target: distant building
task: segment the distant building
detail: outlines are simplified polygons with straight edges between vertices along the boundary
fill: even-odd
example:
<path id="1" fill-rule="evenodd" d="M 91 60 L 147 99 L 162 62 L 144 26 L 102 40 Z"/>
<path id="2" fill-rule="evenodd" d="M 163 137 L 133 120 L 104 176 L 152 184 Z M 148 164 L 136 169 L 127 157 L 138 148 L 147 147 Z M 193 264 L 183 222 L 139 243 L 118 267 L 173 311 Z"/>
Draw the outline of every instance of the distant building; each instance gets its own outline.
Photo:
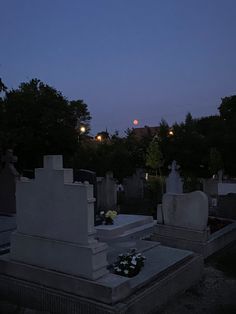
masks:
<path id="1" fill-rule="evenodd" d="M 135 137 L 139 139 L 150 136 L 153 137 L 159 133 L 159 127 L 155 126 L 155 127 L 144 126 L 144 127 L 137 128 L 133 128 L 133 133 L 135 136 Z"/>

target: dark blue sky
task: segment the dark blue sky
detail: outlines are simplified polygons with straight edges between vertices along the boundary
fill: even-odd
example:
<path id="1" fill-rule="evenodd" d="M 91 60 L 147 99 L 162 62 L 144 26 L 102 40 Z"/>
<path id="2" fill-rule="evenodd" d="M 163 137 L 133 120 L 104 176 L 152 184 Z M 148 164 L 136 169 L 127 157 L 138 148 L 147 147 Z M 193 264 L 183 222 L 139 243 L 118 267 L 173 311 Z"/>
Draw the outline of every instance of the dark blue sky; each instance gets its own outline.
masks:
<path id="1" fill-rule="evenodd" d="M 121 130 L 131 127 L 133 119 L 137 118 L 140 122 L 139 126 L 150 125 L 158 125 L 162 117 L 170 123 L 183 121 L 187 112 L 191 112 L 194 117 L 216 114 L 222 97 L 236 94 L 236 0 L 39 0 L 0 0 L 0 76 L 9 88 L 15 88 L 22 82 L 36 77 L 59 90 L 69 99 L 84 99 L 92 115 L 92 133 L 108 128 L 108 131 Z"/>

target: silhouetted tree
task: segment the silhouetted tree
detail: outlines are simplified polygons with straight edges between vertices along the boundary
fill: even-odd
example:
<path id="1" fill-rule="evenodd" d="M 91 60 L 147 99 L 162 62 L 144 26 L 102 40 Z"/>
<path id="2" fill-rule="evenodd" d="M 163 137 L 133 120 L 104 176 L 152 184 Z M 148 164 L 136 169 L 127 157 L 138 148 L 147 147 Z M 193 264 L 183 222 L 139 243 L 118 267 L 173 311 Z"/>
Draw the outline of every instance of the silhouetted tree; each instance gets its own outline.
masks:
<path id="1" fill-rule="evenodd" d="M 62 154 L 66 157 L 71 156 L 76 150 L 78 139 L 78 134 L 76 128 L 78 119 L 81 117 L 81 107 L 82 109 L 82 115 L 88 117 L 88 113 L 86 112 L 87 106 L 81 101 L 73 102 L 69 103 L 59 91 L 37 79 L 34 79 L 28 82 L 20 84 L 19 88 L 15 90 L 11 90 L 7 92 L 3 100 L 4 112 L 4 126 L 3 130 L 5 147 L 14 147 L 16 153 L 19 157 L 19 161 L 22 167 L 32 168 L 41 165 L 42 155 L 47 154 Z"/>

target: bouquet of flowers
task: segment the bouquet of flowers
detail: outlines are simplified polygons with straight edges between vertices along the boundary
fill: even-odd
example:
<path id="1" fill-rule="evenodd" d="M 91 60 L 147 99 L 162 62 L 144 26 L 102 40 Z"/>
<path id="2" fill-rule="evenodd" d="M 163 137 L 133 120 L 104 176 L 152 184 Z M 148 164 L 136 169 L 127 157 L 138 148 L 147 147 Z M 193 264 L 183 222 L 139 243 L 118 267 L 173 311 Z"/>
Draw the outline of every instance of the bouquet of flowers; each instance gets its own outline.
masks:
<path id="1" fill-rule="evenodd" d="M 106 225 L 113 224 L 113 221 L 114 219 L 117 215 L 117 211 L 112 210 L 108 210 L 106 213 L 103 211 L 100 212 L 100 216 L 103 221 L 104 221 Z"/>
<path id="2" fill-rule="evenodd" d="M 110 210 L 106 212 L 105 215 L 105 224 L 113 224 L 113 221 L 116 216 L 117 216 L 117 212 L 115 211 Z"/>
<path id="3" fill-rule="evenodd" d="M 139 252 L 138 254 L 136 249 L 131 249 L 130 251 L 125 254 L 120 254 L 118 258 L 118 261 L 113 264 L 112 267 L 113 271 L 115 274 L 127 277 L 132 277 L 138 274 L 143 266 L 144 266 L 144 260 L 147 258 L 140 253 Z"/>

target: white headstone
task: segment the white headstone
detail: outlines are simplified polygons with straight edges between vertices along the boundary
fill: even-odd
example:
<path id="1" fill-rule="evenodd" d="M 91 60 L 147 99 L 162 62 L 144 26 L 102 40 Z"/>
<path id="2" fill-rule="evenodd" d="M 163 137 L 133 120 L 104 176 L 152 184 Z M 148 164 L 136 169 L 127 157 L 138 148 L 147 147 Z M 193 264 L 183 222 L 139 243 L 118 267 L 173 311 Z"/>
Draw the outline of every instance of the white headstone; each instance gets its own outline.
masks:
<path id="1" fill-rule="evenodd" d="M 166 179 L 166 193 L 175 193 L 179 194 L 183 193 L 183 183 L 178 171 L 179 167 L 176 163 L 176 161 L 173 161 L 171 167 L 171 171 L 169 175 Z"/>
<path id="2" fill-rule="evenodd" d="M 76 275 L 80 275 L 91 279 L 95 279 L 106 272 L 106 245 L 98 242 L 94 238 L 95 233 L 94 224 L 94 207 L 93 186 L 86 183 L 73 183 L 73 169 L 63 169 L 62 156 L 54 155 L 44 157 L 44 168 L 35 169 L 35 180 L 23 181 L 18 182 L 16 192 L 17 216 L 17 233 L 13 235 L 11 253 L 11 257 L 15 260 L 57 270 Z"/>
<path id="3" fill-rule="evenodd" d="M 162 209 L 164 221 L 164 224 L 172 226 L 187 228 L 204 231 L 207 227 L 208 215 L 208 199 L 205 193 L 199 191 L 195 191 L 195 192 L 183 194 L 164 194 L 162 201 Z"/>

